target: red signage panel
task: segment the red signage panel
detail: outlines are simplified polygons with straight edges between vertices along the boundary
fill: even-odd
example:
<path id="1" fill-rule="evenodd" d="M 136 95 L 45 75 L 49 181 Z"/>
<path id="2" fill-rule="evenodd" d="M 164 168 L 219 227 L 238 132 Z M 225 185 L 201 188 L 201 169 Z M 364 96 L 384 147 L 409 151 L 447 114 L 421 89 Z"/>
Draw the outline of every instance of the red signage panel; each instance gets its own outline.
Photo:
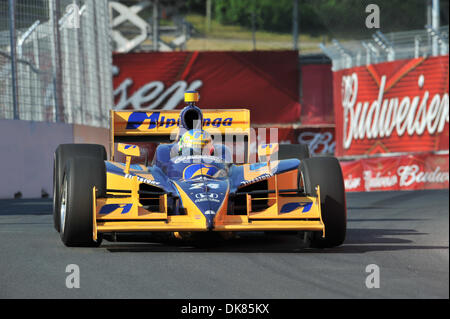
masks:
<path id="1" fill-rule="evenodd" d="M 215 52 L 196 52 L 159 52 L 114 54 L 113 59 L 114 69 L 115 109 L 174 109 L 183 107 L 184 92 L 188 90 L 197 90 L 200 94 L 199 107 L 204 108 L 250 108 L 252 123 L 294 123 L 300 120 L 298 53 L 294 51 Z"/>
<path id="2" fill-rule="evenodd" d="M 419 153 L 400 156 L 376 158 L 367 158 L 351 161 L 342 161 L 341 165 L 343 173 L 346 191 L 380 191 L 403 190 L 440 189 L 444 189 L 449 188 L 449 158 L 448 154 Z"/>
<path id="3" fill-rule="evenodd" d="M 379 153 L 414 152 L 445 150 L 449 149 L 449 99 L 448 90 L 449 78 L 448 55 L 437 57 L 421 57 L 416 59 L 402 60 L 352 68 L 338 71 L 333 73 L 333 94 L 336 125 L 336 156 L 367 155 Z"/>

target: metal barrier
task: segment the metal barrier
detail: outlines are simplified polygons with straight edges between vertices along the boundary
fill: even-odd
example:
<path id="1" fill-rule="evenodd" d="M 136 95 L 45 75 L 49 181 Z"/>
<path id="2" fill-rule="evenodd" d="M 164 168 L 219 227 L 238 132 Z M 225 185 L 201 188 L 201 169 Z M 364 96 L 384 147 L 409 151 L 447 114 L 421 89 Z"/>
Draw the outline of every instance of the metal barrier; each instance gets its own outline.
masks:
<path id="1" fill-rule="evenodd" d="M 108 4 L 108 0 L 26 0 L 16 1 L 0 1 L 0 119 L 12 119 L 83 124 L 100 127 L 108 127 L 108 111 L 113 104 L 112 71 L 111 67 L 112 57 Z"/>
<path id="2" fill-rule="evenodd" d="M 444 55 L 448 54 L 449 47 L 448 38 L 449 26 L 447 25 L 435 30 L 431 27 L 427 26 L 422 30 L 417 30 L 402 32 L 396 32 L 384 34 L 378 31 L 373 34 L 372 39 L 357 41 L 340 42 L 334 38 L 331 45 L 319 45 L 323 52 L 332 59 L 332 70 L 335 71 L 353 67 L 403 59 L 414 58 L 421 56 L 440 55 Z"/>

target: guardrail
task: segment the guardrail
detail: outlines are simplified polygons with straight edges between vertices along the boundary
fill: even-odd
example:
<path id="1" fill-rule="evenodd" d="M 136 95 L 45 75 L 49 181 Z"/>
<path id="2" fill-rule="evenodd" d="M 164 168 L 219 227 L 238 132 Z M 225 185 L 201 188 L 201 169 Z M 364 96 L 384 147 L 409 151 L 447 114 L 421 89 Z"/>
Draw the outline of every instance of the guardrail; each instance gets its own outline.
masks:
<path id="1" fill-rule="evenodd" d="M 100 127 L 108 127 L 108 111 L 113 104 L 112 97 L 112 52 L 110 38 L 108 0 L 83 0 L 75 2 L 71 0 L 58 0 L 28 1 L 20 2 L 9 0 L 0 3 L 0 12 L 5 12 L 0 17 L 0 119 L 12 119 L 83 124 Z"/>
<path id="2" fill-rule="evenodd" d="M 331 45 L 320 44 L 319 46 L 325 54 L 331 58 L 333 71 L 359 66 L 410 58 L 417 58 L 421 56 L 429 56 L 444 55 L 448 54 L 449 46 L 448 40 L 449 26 L 447 25 L 435 30 L 430 26 L 426 26 L 423 30 L 416 30 L 401 32 L 396 32 L 383 34 L 379 31 L 375 32 L 370 39 L 359 41 L 352 41 L 340 42 L 334 38 Z"/>

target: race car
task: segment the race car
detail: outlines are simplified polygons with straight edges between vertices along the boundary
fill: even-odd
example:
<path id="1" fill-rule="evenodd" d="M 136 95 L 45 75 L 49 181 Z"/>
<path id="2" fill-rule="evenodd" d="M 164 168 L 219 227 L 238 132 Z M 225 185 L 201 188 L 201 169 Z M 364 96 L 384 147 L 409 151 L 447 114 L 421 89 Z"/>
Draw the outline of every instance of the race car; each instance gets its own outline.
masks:
<path id="1" fill-rule="evenodd" d="M 180 239 L 193 234 L 204 234 L 216 232 L 224 237 L 240 232 L 282 232 L 299 234 L 313 247 L 334 247 L 344 243 L 346 231 L 346 200 L 342 173 L 338 160 L 333 157 L 311 157 L 307 145 L 262 143 L 258 147 L 258 161 L 250 162 L 250 146 L 254 137 L 251 133 L 249 111 L 245 109 L 216 109 L 202 110 L 195 105 L 198 100 L 198 92 L 185 92 L 186 107 L 182 110 L 137 111 L 133 110 L 111 111 L 110 144 L 109 160 L 104 146 L 93 144 L 60 144 L 54 154 L 53 195 L 53 208 L 54 226 L 66 246 L 99 246 L 105 236 L 120 233 L 151 232 L 164 232 Z M 138 146 L 142 143 L 158 143 L 152 161 L 148 164 L 148 155 Z M 138 163 L 131 163 L 144 155 L 145 159 Z M 118 162 L 120 152 L 125 159 Z M 244 161 L 235 161 L 239 155 Z"/>

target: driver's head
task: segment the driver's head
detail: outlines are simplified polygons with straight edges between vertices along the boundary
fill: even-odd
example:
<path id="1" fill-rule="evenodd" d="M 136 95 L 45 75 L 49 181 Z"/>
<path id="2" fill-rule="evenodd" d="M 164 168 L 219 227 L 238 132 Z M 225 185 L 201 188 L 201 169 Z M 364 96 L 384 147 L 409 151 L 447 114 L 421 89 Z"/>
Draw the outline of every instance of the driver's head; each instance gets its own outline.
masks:
<path id="1" fill-rule="evenodd" d="M 191 129 L 182 135 L 179 141 L 179 155 L 189 156 L 190 155 L 212 155 L 213 151 L 214 151 L 211 137 L 209 133 L 203 130 L 199 129 Z"/>

